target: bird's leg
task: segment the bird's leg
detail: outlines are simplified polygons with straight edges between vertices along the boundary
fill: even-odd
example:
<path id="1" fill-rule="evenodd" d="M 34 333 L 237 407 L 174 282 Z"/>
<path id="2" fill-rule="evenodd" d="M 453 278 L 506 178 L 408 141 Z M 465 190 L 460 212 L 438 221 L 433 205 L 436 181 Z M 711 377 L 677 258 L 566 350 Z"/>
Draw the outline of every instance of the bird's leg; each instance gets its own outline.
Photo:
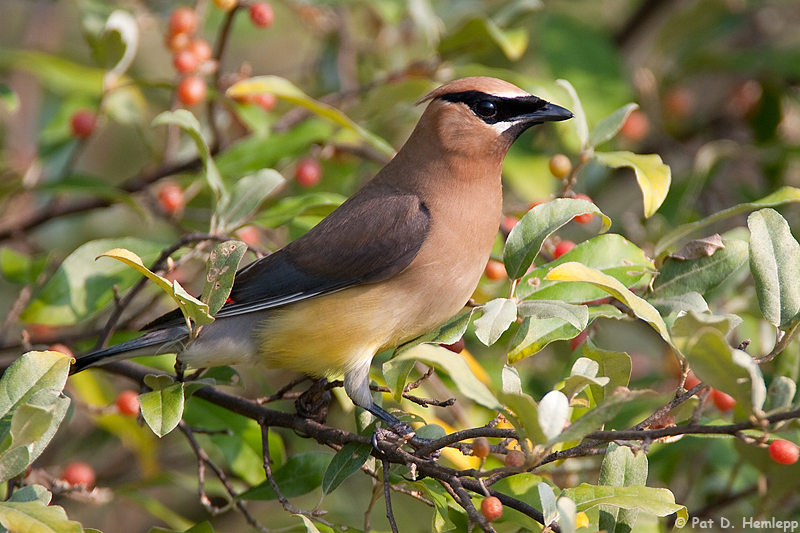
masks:
<path id="1" fill-rule="evenodd" d="M 298 413 L 305 418 L 309 418 L 321 423 L 325 422 L 329 403 L 331 399 L 331 394 L 327 387 L 328 379 L 322 378 L 313 382 L 310 388 L 297 398 L 295 405 Z"/>

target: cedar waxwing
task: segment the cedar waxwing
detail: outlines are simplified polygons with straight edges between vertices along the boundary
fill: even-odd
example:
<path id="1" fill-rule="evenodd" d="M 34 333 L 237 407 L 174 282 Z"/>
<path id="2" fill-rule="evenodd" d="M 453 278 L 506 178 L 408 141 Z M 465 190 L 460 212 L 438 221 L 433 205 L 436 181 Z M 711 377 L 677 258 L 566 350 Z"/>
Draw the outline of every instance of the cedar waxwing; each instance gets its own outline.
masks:
<path id="1" fill-rule="evenodd" d="M 352 401 L 404 434 L 411 429 L 373 403 L 369 387 L 369 370 L 373 355 L 419 336 L 451 318 L 465 306 L 477 286 L 495 242 L 502 213 L 501 166 L 508 149 L 521 133 L 535 124 L 572 118 L 572 113 L 496 78 L 472 77 L 452 81 L 431 92 L 417 103 L 430 102 L 408 140 L 394 158 L 369 182 L 301 238 L 237 271 L 229 301 L 190 343 L 183 315 L 170 313 L 153 322 L 140 338 L 81 356 L 73 366 L 73 372 L 110 361 L 143 355 L 175 352 L 182 363 L 195 368 L 257 362 L 268 367 L 288 369 L 318 377 L 344 374 L 344 388 Z"/>

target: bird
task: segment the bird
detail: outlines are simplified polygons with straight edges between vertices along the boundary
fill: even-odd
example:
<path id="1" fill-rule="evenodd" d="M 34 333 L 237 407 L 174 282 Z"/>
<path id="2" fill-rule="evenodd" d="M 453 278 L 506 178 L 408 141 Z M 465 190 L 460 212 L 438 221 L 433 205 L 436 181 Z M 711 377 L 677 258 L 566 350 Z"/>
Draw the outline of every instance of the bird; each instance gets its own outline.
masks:
<path id="1" fill-rule="evenodd" d="M 375 403 L 369 390 L 369 368 L 375 355 L 415 338 L 446 322 L 464 308 L 477 286 L 494 246 L 502 214 L 502 163 L 512 143 L 530 126 L 572 118 L 572 112 L 531 94 L 506 81 L 488 77 L 469 77 L 447 82 L 416 102 L 427 106 L 405 144 L 375 176 L 302 237 L 238 270 L 226 305 L 191 340 L 181 312 L 171 312 L 152 322 L 141 337 L 80 356 L 72 365 L 72 373 L 104 363 L 137 356 L 176 352 L 179 363 L 195 368 L 240 364 L 261 364 L 269 368 L 289 369 L 314 377 L 344 376 L 344 390 L 355 405 L 366 409 L 398 434 L 414 434 L 410 427 Z"/>

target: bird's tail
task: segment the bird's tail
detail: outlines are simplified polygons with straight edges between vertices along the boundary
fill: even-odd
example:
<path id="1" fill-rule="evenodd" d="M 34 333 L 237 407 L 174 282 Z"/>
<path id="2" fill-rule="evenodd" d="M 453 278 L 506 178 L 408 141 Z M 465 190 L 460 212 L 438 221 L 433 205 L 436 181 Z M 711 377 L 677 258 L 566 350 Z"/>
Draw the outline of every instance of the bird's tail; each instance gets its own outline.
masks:
<path id="1" fill-rule="evenodd" d="M 100 350 L 93 351 L 78 357 L 70 370 L 71 375 L 87 368 L 134 357 L 145 355 L 153 355 L 178 351 L 181 347 L 179 342 L 188 336 L 186 327 L 170 327 L 151 331 L 138 338 Z"/>

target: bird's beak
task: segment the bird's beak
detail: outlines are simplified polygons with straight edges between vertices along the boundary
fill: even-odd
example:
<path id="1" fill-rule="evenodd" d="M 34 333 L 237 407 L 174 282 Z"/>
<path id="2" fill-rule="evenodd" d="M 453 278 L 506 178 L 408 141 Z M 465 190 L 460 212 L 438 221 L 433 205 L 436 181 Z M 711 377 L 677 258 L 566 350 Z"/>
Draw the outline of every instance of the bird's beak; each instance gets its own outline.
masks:
<path id="1" fill-rule="evenodd" d="M 557 105 L 548 102 L 544 102 L 544 106 L 534 112 L 518 116 L 518 120 L 519 120 L 532 125 L 540 123 L 561 121 L 573 118 L 573 113 L 567 109 Z"/>

